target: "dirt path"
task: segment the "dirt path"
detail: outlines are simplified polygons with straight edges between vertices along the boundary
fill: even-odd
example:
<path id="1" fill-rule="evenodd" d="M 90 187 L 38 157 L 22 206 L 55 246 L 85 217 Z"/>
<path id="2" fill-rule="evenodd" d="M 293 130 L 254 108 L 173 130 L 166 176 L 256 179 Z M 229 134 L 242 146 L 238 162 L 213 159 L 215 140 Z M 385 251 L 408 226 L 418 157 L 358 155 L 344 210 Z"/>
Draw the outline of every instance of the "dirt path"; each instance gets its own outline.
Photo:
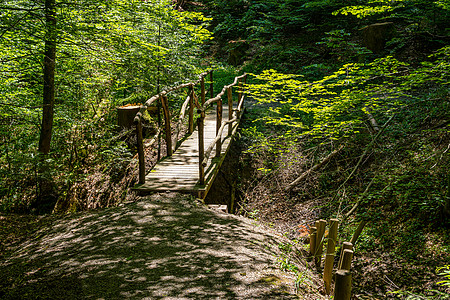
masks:
<path id="1" fill-rule="evenodd" d="M 277 265 L 277 259 L 280 255 L 278 245 L 284 240 L 251 220 L 209 210 L 195 203 L 188 197 L 175 194 L 156 194 L 141 201 L 120 207 L 67 216 L 55 222 L 51 228 L 40 229 L 34 240 L 19 245 L 15 251 L 0 263 L 0 298 L 5 299 L 121 299 L 126 298 L 143 299 L 296 299 L 294 288 L 295 278 L 290 274 L 281 272 Z M 314 295 L 309 299 L 319 299 Z"/>

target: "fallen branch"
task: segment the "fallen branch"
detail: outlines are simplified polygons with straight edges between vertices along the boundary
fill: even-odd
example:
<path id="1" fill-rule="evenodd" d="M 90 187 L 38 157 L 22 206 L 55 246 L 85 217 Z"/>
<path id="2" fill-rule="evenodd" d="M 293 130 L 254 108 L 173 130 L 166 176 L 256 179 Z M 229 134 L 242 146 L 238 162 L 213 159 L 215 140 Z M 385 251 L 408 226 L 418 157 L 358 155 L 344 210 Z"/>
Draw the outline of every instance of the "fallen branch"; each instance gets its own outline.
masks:
<path id="1" fill-rule="evenodd" d="M 340 147 L 332 152 L 323 160 L 306 171 L 302 173 L 299 177 L 289 184 L 285 189 L 286 193 L 287 192 L 291 191 L 294 187 L 309 175 L 310 173 L 315 171 L 319 169 L 324 165 L 327 163 L 335 156 L 344 148 L 344 145 L 341 145 Z"/>

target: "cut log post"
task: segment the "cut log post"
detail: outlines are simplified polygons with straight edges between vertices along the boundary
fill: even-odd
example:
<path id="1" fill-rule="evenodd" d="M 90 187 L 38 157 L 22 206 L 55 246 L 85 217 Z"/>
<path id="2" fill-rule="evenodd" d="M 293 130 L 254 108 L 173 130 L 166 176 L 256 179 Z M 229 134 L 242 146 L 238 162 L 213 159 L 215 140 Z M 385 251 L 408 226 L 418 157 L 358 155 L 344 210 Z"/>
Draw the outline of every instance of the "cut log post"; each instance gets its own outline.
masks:
<path id="1" fill-rule="evenodd" d="M 338 270 L 336 273 L 336 277 L 334 295 L 334 300 L 350 300 L 351 298 L 351 285 L 352 279 L 351 272 L 347 270 Z"/>
<path id="2" fill-rule="evenodd" d="M 194 129 L 194 94 L 193 85 L 190 85 L 189 88 L 189 98 L 190 96 L 189 105 L 189 119 L 188 132 L 189 134 L 193 133 Z"/>
<path id="3" fill-rule="evenodd" d="M 164 116 L 165 122 L 165 136 L 167 151 L 167 156 L 172 156 L 173 152 L 172 145 L 172 137 L 171 133 L 170 116 L 168 101 L 166 94 L 161 95 L 161 101 L 163 109 Z"/>
<path id="4" fill-rule="evenodd" d="M 315 261 L 317 267 L 320 267 L 321 263 L 321 259 L 323 251 L 323 244 L 325 229 L 327 221 L 322 219 L 318 221 L 317 231 L 316 242 L 316 247 L 317 247 L 315 252 L 316 256 Z"/>
<path id="5" fill-rule="evenodd" d="M 132 106 L 122 106 L 117 108 L 117 111 L 118 125 L 121 129 L 124 128 L 130 129 L 133 125 L 134 124 L 133 122 L 136 115 L 140 110 L 140 106 L 134 105 Z"/>
<path id="6" fill-rule="evenodd" d="M 221 127 L 222 125 L 222 118 L 223 110 L 222 99 L 218 99 L 220 100 L 217 102 L 216 122 L 216 135 L 218 135 Z M 222 140 L 220 137 L 217 141 L 216 146 L 216 157 L 220 157 L 221 156 L 222 144 Z"/>
<path id="7" fill-rule="evenodd" d="M 340 269 L 346 270 L 350 271 L 351 270 L 351 266 L 353 255 L 353 250 L 347 249 L 345 249 L 343 253 L 342 263 Z"/>
<path id="8" fill-rule="evenodd" d="M 330 219 L 330 223 L 329 230 L 327 245 L 327 253 L 325 258 L 323 278 L 325 285 L 325 289 L 328 296 L 331 292 L 331 281 L 332 275 L 333 265 L 335 254 L 335 247 L 337 239 L 337 233 L 339 220 L 335 219 Z"/>
<path id="9" fill-rule="evenodd" d="M 200 117 L 198 117 L 197 121 L 198 127 L 198 131 L 199 159 L 199 184 L 204 186 L 205 182 L 205 175 L 203 163 L 204 155 L 204 124 L 205 112 L 201 111 L 200 113 Z"/>
<path id="10" fill-rule="evenodd" d="M 338 268 L 336 269 L 342 269 L 342 264 L 344 252 L 346 250 L 352 250 L 353 248 L 353 244 L 349 242 L 344 242 L 342 246 L 340 257 L 339 263 L 338 264 Z"/>
<path id="11" fill-rule="evenodd" d="M 315 256 L 316 246 L 316 242 L 317 228 L 314 226 L 313 225 L 310 229 L 310 253 L 313 258 Z"/>
<path id="12" fill-rule="evenodd" d="M 231 120 L 233 117 L 233 108 L 232 91 L 232 87 L 229 87 L 227 90 L 228 106 L 228 110 L 229 118 L 227 119 Z M 228 126 L 228 136 L 231 136 L 232 134 L 233 125 L 231 122 Z"/>
<path id="13" fill-rule="evenodd" d="M 137 141 L 138 154 L 139 168 L 139 184 L 144 184 L 145 182 L 145 166 L 144 147 L 143 142 L 142 123 L 142 119 L 139 115 L 139 117 L 135 118 L 138 121 L 136 125 Z"/>

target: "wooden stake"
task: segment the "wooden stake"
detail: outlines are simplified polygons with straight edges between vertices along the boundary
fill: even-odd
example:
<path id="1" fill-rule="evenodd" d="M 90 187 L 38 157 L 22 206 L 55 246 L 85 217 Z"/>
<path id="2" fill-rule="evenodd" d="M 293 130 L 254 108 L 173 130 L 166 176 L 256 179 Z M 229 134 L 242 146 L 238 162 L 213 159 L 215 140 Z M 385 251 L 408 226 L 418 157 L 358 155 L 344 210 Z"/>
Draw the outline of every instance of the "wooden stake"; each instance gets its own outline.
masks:
<path id="1" fill-rule="evenodd" d="M 339 220 L 335 219 L 330 219 L 330 224 L 327 245 L 327 253 L 325 258 L 323 278 L 325 285 L 325 289 L 328 296 L 331 292 L 331 281 L 332 275 L 333 265 L 335 254 L 335 247 L 337 239 L 337 232 Z"/>
<path id="2" fill-rule="evenodd" d="M 353 250 L 347 249 L 345 249 L 343 253 L 343 257 L 341 267 L 340 269 L 346 270 L 350 271 L 351 267 L 352 260 L 353 256 Z"/>
<path id="3" fill-rule="evenodd" d="M 349 242 L 344 242 L 342 246 L 342 248 L 340 258 L 338 265 L 338 269 L 342 269 L 342 263 L 343 259 L 344 251 L 348 249 L 348 250 L 352 250 L 353 248 L 353 244 Z"/>
<path id="4" fill-rule="evenodd" d="M 334 300 L 350 300 L 351 298 L 351 286 L 352 276 L 349 270 L 338 270 L 336 273 L 336 278 L 334 294 Z"/>
<path id="5" fill-rule="evenodd" d="M 316 240 L 316 245 L 317 247 L 315 252 L 316 254 L 316 266 L 319 267 L 320 267 L 321 263 L 321 258 L 323 251 L 323 242 L 326 224 L 327 223 L 326 220 L 321 219 L 321 220 L 318 221 L 317 233 Z"/>

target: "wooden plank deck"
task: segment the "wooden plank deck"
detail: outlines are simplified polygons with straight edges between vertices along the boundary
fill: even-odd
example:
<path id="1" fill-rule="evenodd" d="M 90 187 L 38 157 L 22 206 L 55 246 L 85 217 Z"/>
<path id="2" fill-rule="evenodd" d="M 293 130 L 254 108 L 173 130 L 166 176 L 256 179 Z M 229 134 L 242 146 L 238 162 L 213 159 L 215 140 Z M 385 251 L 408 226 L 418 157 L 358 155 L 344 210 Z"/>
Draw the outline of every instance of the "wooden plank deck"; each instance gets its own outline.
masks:
<path id="1" fill-rule="evenodd" d="M 173 191 L 187 193 L 192 193 L 200 198 L 204 198 L 209 190 L 230 147 L 232 138 L 239 124 L 235 122 L 233 125 L 233 134 L 227 137 L 228 129 L 226 124 L 222 137 L 222 149 L 220 158 L 215 158 L 216 149 L 214 147 L 207 165 L 205 168 L 205 186 L 199 185 L 198 129 L 197 129 L 187 138 L 181 144 L 171 157 L 167 157 L 157 163 L 153 169 L 146 175 L 144 184 L 136 185 L 134 189 L 143 192 L 156 192 Z M 204 123 L 204 138 L 205 152 L 216 135 L 216 112 L 215 107 L 207 111 Z M 228 120 L 229 115 L 228 106 L 224 104 L 223 109 L 223 120 Z"/>

